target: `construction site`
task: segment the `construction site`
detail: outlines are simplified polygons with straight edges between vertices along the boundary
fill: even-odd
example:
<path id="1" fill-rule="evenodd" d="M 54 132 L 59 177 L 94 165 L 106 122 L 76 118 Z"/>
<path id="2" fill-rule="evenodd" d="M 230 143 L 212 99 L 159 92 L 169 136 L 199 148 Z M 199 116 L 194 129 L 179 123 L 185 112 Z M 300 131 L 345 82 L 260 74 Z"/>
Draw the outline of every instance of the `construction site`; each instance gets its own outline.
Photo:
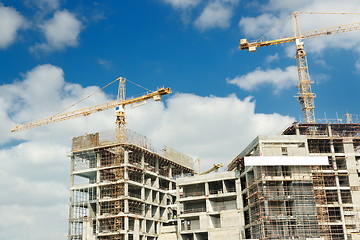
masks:
<path id="1" fill-rule="evenodd" d="M 263 240 L 286 239 L 319 240 L 360 240 L 360 123 L 347 114 L 346 124 L 340 121 L 319 123 L 315 117 L 314 94 L 311 89 L 311 83 L 304 46 L 302 39 L 311 38 L 360 29 L 360 23 L 338 26 L 301 33 L 297 22 L 298 12 L 293 14 L 297 31 L 294 37 L 262 42 L 249 42 L 245 39 L 240 40 L 240 50 L 247 49 L 254 53 L 258 47 L 292 42 L 296 42 L 296 57 L 299 77 L 298 98 L 304 118 L 303 123 L 295 122 L 277 135 L 259 135 L 243 149 L 239 149 L 239 154 L 228 161 L 225 171 L 217 171 L 223 165 L 215 164 L 213 168 L 201 173 L 194 170 L 195 159 L 167 146 L 159 147 L 148 138 L 126 128 L 125 113 L 125 106 L 151 99 L 158 101 L 165 95 L 171 93 L 170 88 L 162 88 L 137 98 L 125 99 L 125 78 L 118 78 L 119 84 L 118 99 L 104 104 L 60 114 L 14 127 L 12 131 L 19 131 L 90 114 L 116 107 L 116 130 L 78 136 L 72 139 L 70 182 L 69 225 L 67 239 L 72 240 L 218 240 L 226 238 L 228 240 Z"/>
<path id="2" fill-rule="evenodd" d="M 221 239 L 226 233 L 227 239 L 321 239 L 325 240 L 360 239 L 360 164 L 360 123 L 306 124 L 293 123 L 281 135 L 267 136 L 258 136 L 237 156 L 228 165 L 225 172 L 214 172 L 201 175 L 193 173 L 193 159 L 168 147 L 158 150 L 154 148 L 152 142 L 145 137 L 128 130 L 126 142 L 118 142 L 115 135 L 97 133 L 74 138 L 71 159 L 71 192 L 69 222 L 69 240 L 83 240 L 108 239 L 115 240 L 176 239 L 189 240 Z"/>

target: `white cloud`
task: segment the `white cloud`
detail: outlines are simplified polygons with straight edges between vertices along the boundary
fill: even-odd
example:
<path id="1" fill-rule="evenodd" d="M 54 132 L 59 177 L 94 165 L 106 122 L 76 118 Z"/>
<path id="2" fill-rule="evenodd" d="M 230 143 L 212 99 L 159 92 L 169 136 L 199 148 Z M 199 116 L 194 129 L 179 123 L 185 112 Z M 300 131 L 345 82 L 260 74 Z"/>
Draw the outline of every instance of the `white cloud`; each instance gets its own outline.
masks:
<path id="1" fill-rule="evenodd" d="M 265 62 L 268 63 L 269 63 L 279 60 L 279 54 L 277 53 L 273 54 L 275 55 L 270 55 L 265 58 Z"/>
<path id="2" fill-rule="evenodd" d="M 227 28 L 230 26 L 233 13 L 237 4 L 240 0 L 213 0 L 209 1 L 193 0 L 161 0 L 165 3 L 169 4 L 175 9 L 180 12 L 181 19 L 185 24 L 192 23 L 191 13 L 194 9 L 201 12 L 194 22 L 195 27 L 201 31 L 216 28 Z"/>
<path id="3" fill-rule="evenodd" d="M 290 0 L 270 0 L 267 4 L 263 5 L 261 9 L 263 13 L 254 17 L 241 17 L 239 25 L 244 34 L 244 38 L 259 38 L 266 34 L 267 40 L 293 36 L 293 23 L 290 14 L 294 11 L 317 12 L 360 12 L 360 6 L 357 0 L 347 0 L 345 5 L 343 2 L 335 0 L 301 1 Z M 306 48 L 307 52 L 320 52 L 327 48 L 340 49 L 355 49 L 360 51 L 360 32 L 356 31 L 351 33 L 345 33 L 334 35 L 314 38 L 306 40 Z M 310 30 L 335 26 L 359 21 L 359 15 L 309 14 L 299 14 L 299 21 L 302 32 Z"/>
<path id="4" fill-rule="evenodd" d="M 233 95 L 226 97 L 203 97 L 192 94 L 177 94 L 172 96 L 166 101 L 166 105 L 157 103 L 150 103 L 139 108 L 134 109 L 128 114 L 129 126 L 157 141 L 162 142 L 178 150 L 195 158 L 198 157 L 202 160 L 202 168 L 207 169 L 215 163 L 221 163 L 228 164 L 232 158 L 242 151 L 253 138 L 259 134 L 277 134 L 295 119 L 286 116 L 282 116 L 278 114 L 259 114 L 255 113 L 255 102 L 248 98 L 242 100 Z M 147 123 L 145 125 L 142 119 L 146 119 Z"/>
<path id="5" fill-rule="evenodd" d="M 17 36 L 18 30 L 24 27 L 25 21 L 24 17 L 15 9 L 11 7 L 7 7 L 3 6 L 0 2 L 0 34 L 1 32 L 0 39 L 0 50 L 2 47 L 2 49 L 6 48 L 10 45 L 15 41 Z"/>
<path id="6" fill-rule="evenodd" d="M 38 10 L 42 10 L 39 12 L 36 13 L 41 15 L 49 13 L 59 8 L 62 0 L 35 0 L 37 1 L 29 0 L 23 0 L 25 6 L 29 7 L 27 8 L 32 8 Z"/>
<path id="7" fill-rule="evenodd" d="M 78 45 L 79 36 L 81 31 L 84 25 L 77 19 L 75 15 L 65 10 L 62 11 L 56 11 L 52 19 L 49 20 L 40 25 L 40 28 L 44 35 L 46 40 L 46 42 L 37 45 L 30 49 L 33 51 L 38 49 L 46 51 L 59 50 L 63 49 L 67 47 L 74 47 Z"/>
<path id="8" fill-rule="evenodd" d="M 17 133 L 8 133 L 13 124 L 49 116 L 95 91 L 98 87 L 85 87 L 65 81 L 63 69 L 48 64 L 35 67 L 26 73 L 19 79 L 10 84 L 0 86 L 0 120 L 1 144 L 0 157 L 3 161 L 0 171 L 2 195 L 0 202 L 0 239 L 27 240 L 47 239 L 60 240 L 66 235 L 69 191 L 69 177 L 70 161 L 67 155 L 71 148 L 71 137 L 114 128 L 114 112 L 110 110 L 94 114 L 87 118 L 78 118 Z M 203 170 L 218 162 L 226 164 L 237 154 L 258 134 L 273 134 L 278 133 L 295 119 L 277 114 L 255 114 L 255 102 L 250 98 L 240 99 L 233 95 L 226 97 L 202 97 L 191 94 L 176 94 L 166 98 L 165 102 L 152 102 L 140 107 L 127 109 L 129 128 L 191 156 L 201 158 Z M 100 92 L 82 103 L 80 107 L 90 106 L 112 100 L 102 92 Z"/>
<path id="9" fill-rule="evenodd" d="M 260 87 L 266 87 L 270 85 L 274 88 L 274 93 L 278 93 L 282 90 L 294 86 L 297 81 L 297 70 L 295 66 L 289 66 L 283 70 L 279 68 L 263 70 L 260 68 L 258 68 L 254 71 L 241 76 L 237 76 L 232 79 L 227 79 L 227 82 L 236 85 L 242 89 L 248 91 L 255 90 Z"/>
<path id="10" fill-rule="evenodd" d="M 111 61 L 105 59 L 99 58 L 97 61 L 97 63 L 104 67 L 106 69 L 111 69 L 112 67 L 112 65 Z"/>
<path id="11" fill-rule="evenodd" d="M 199 29 L 203 31 L 204 30 L 212 28 L 225 28 L 229 27 L 231 18 L 233 14 L 233 10 L 232 6 L 229 5 L 224 2 L 218 1 L 214 1 L 216 2 L 210 2 L 204 9 L 201 14 L 197 19 L 195 22 L 195 26 Z"/>
<path id="12" fill-rule="evenodd" d="M 357 60 L 355 63 L 355 67 L 357 71 L 360 71 L 360 60 Z"/>
<path id="13" fill-rule="evenodd" d="M 246 37 L 243 38 L 258 38 L 262 37 L 269 32 L 269 36 L 271 37 L 275 37 L 279 35 L 283 35 L 285 34 L 279 31 L 284 31 L 292 36 L 292 33 L 290 32 L 288 27 L 287 28 L 281 27 L 279 25 L 282 19 L 272 14 L 266 13 L 264 13 L 259 16 L 255 17 L 242 17 L 239 22 L 239 26 L 244 33 Z M 277 31 L 275 32 L 271 32 L 271 30 L 275 27 Z M 276 28 L 276 26 L 279 26 L 279 28 Z M 285 26 L 288 26 L 287 23 Z"/>
<path id="14" fill-rule="evenodd" d="M 48 117 L 69 106 L 79 99 L 83 98 L 99 88 L 93 87 L 84 88 L 77 84 L 66 83 L 64 80 L 64 74 L 61 68 L 56 67 L 48 64 L 38 66 L 27 73 L 23 74 L 24 78 L 22 81 L 17 81 L 12 84 L 9 84 L 0 86 L 0 119 L 2 123 L 0 129 L 2 136 L 0 143 L 5 143 L 9 141 L 13 138 L 23 139 L 27 139 L 27 135 L 23 133 L 10 133 L 9 130 L 15 123 L 25 122 L 45 117 Z M 106 96 L 101 92 L 79 105 L 83 107 L 108 101 Z M 69 127 L 75 130 L 75 126 Z M 43 133 L 41 130 L 36 133 Z"/>
<path id="15" fill-rule="evenodd" d="M 47 10 L 54 10 L 59 8 L 60 6 L 60 0 L 38 0 L 34 2 L 31 2 L 40 8 L 40 9 Z"/>
<path id="16" fill-rule="evenodd" d="M 3 239 L 22 240 L 20 239 L 36 240 L 40 239 L 59 240 L 64 239 L 67 233 L 67 224 L 64 220 L 68 218 L 67 209 L 68 208 L 67 204 L 57 204 L 50 207 L 38 206 L 26 206 L 14 204 L 9 205 L 0 205 L 0 210 L 2 214 L 0 216 L 0 238 Z"/>
<path id="17" fill-rule="evenodd" d="M 201 1 L 202 0 L 163 0 L 163 2 L 168 4 L 172 6 L 173 8 L 178 9 L 183 9 L 192 8 L 198 5 Z"/>
<path id="18" fill-rule="evenodd" d="M 2 195 L 0 202 L 0 239 L 11 239 L 16 240 L 27 239 L 31 240 L 44 239 L 61 240 L 67 233 L 67 226 L 69 190 L 69 159 L 67 155 L 71 148 L 71 138 L 94 130 L 98 131 L 111 128 L 114 124 L 114 116 L 112 111 L 96 114 L 90 118 L 81 118 L 17 133 L 10 133 L 10 129 L 14 124 L 49 116 L 61 110 L 98 89 L 98 87 L 90 87 L 84 88 L 80 85 L 65 82 L 63 70 L 50 64 L 38 66 L 24 74 L 22 79 L 17 80 L 10 84 L 0 86 L 0 125 L 1 139 L 0 158 L 3 162 L 0 172 Z M 80 107 L 89 106 L 109 101 L 106 95 L 101 92 L 82 103 Z"/>

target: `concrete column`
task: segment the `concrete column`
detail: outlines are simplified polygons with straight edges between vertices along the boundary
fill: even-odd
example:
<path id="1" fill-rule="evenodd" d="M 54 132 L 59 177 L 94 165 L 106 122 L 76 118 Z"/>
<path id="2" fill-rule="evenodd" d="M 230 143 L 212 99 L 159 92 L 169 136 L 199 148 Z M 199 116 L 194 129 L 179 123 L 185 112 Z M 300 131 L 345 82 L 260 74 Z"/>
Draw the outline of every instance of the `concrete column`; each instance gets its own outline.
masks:
<path id="1" fill-rule="evenodd" d="M 140 240 L 139 232 L 141 225 L 140 227 L 140 223 L 139 219 L 135 218 L 134 223 L 134 233 L 133 237 L 134 235 L 134 240 Z"/>
<path id="2" fill-rule="evenodd" d="M 205 182 L 204 186 L 205 184 L 205 194 L 206 196 L 210 195 L 209 186 L 208 182 Z"/>
<path id="3" fill-rule="evenodd" d="M 124 185 L 124 196 L 129 196 L 129 190 L 128 192 L 129 187 L 128 186 L 128 182 L 125 182 Z"/>
<path id="4" fill-rule="evenodd" d="M 155 173 L 159 174 L 159 158 L 155 158 Z"/>
<path id="5" fill-rule="evenodd" d="M 146 200 L 145 197 L 145 189 L 143 186 L 141 189 L 141 198 L 142 200 Z"/>
<path id="6" fill-rule="evenodd" d="M 143 152 L 141 159 L 141 169 L 143 169 L 144 171 L 145 165 L 145 157 Z"/>
<path id="7" fill-rule="evenodd" d="M 242 199 L 242 191 L 241 187 L 240 178 L 237 178 L 235 181 L 235 186 L 237 195 L 236 198 L 236 202 L 237 208 L 238 210 L 242 210 L 243 208 L 242 209 L 243 204 Z"/>
<path id="8" fill-rule="evenodd" d="M 129 238 L 128 234 L 129 228 L 129 221 L 128 216 L 124 216 L 124 230 L 128 232 L 125 234 L 125 240 L 128 240 Z"/>
<path id="9" fill-rule="evenodd" d="M 298 135 L 300 135 L 299 126 L 298 122 L 294 123 L 295 130 L 295 134 Z"/>
<path id="10" fill-rule="evenodd" d="M 158 189 L 159 187 L 159 179 L 158 175 L 155 179 L 154 187 Z"/>
<path id="11" fill-rule="evenodd" d="M 330 137 L 333 136 L 331 126 L 329 123 L 327 126 L 328 133 L 328 137 L 329 135 Z"/>
<path id="12" fill-rule="evenodd" d="M 169 172 L 168 177 L 170 178 L 174 177 L 172 175 L 172 165 L 169 165 Z"/>
<path id="13" fill-rule="evenodd" d="M 128 199 L 125 199 L 124 202 L 124 213 L 129 213 L 129 206 Z"/>
<path id="14" fill-rule="evenodd" d="M 124 177 L 123 177 L 126 182 L 129 178 L 128 167 L 126 166 L 122 169 L 124 169 Z"/>
<path id="15" fill-rule="evenodd" d="M 129 164 L 129 152 L 128 151 L 124 151 L 124 164 L 127 165 Z"/>
<path id="16" fill-rule="evenodd" d="M 74 186 L 74 178 L 73 171 L 74 173 L 74 168 L 75 162 L 74 164 L 75 159 L 72 155 L 71 159 L 70 174 L 71 172 L 70 177 L 70 187 Z"/>
<path id="17" fill-rule="evenodd" d="M 222 181 L 222 187 L 223 193 L 228 193 L 228 191 L 225 184 L 225 181 L 222 180 L 221 183 Z"/>

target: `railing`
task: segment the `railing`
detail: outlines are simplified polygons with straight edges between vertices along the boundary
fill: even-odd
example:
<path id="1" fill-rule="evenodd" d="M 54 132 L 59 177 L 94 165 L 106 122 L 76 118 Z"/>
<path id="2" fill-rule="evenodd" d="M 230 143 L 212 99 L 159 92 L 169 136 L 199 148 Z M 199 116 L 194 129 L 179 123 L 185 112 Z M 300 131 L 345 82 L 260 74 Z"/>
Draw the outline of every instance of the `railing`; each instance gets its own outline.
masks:
<path id="1" fill-rule="evenodd" d="M 198 222 L 194 222 L 186 221 L 183 226 L 182 229 L 183 230 L 195 230 L 200 229 L 200 223 Z"/>
<path id="2" fill-rule="evenodd" d="M 205 195 L 205 192 L 203 191 L 199 191 L 201 192 L 184 192 L 182 196 L 182 198 L 188 197 L 203 196 Z"/>
<path id="3" fill-rule="evenodd" d="M 204 212 L 206 211 L 206 207 L 198 207 L 200 208 L 196 208 L 184 209 L 184 213 L 191 213 Z"/>
<path id="4" fill-rule="evenodd" d="M 223 190 L 221 189 L 213 189 L 209 190 L 209 193 L 212 194 L 222 194 L 223 192 Z"/>

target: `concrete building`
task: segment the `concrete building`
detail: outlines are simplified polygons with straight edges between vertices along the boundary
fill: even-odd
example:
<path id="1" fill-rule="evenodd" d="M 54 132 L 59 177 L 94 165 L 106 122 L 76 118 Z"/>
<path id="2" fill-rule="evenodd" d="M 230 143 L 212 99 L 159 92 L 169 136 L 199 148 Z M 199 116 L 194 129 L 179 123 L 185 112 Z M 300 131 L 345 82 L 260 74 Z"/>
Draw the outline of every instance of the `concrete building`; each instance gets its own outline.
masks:
<path id="1" fill-rule="evenodd" d="M 229 171 L 239 171 L 244 211 L 246 238 L 267 239 L 360 239 L 360 214 L 359 210 L 360 202 L 359 178 L 360 142 L 360 124 L 295 124 L 286 129 L 281 136 L 259 136 L 227 166 Z"/>
<path id="2" fill-rule="evenodd" d="M 240 184 L 238 172 L 220 172 L 203 175 L 199 175 L 191 177 L 181 178 L 177 179 L 177 205 L 178 213 L 177 222 L 179 239 L 186 240 L 215 240 L 222 239 L 225 234 L 228 240 L 238 240 L 242 239 L 244 226 Z"/>
<path id="3" fill-rule="evenodd" d="M 97 133 L 73 138 L 71 161 L 71 175 L 69 227 L 68 240 L 150 240 L 158 238 L 163 222 L 173 218 L 175 209 L 171 206 L 175 203 L 176 193 L 176 186 L 174 177 L 193 173 L 191 158 L 168 147 L 157 150 L 147 138 L 128 131 L 126 142 L 118 142 L 115 137 L 104 133 Z"/>

